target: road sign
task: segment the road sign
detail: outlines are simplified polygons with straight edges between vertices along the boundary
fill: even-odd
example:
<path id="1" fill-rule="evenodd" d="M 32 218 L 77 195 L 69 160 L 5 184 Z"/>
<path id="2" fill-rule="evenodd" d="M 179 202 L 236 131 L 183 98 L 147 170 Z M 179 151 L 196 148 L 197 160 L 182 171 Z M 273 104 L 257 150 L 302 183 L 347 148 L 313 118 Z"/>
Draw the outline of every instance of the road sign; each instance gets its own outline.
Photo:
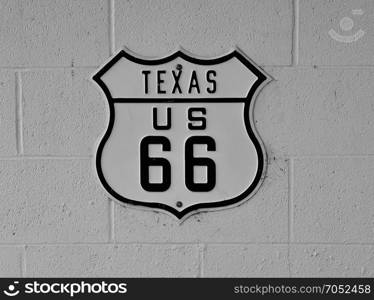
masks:
<path id="1" fill-rule="evenodd" d="M 104 93 L 109 105 L 109 118 L 108 127 L 99 144 L 96 155 L 96 167 L 99 179 L 106 190 L 114 198 L 124 203 L 166 211 L 181 219 L 198 211 L 221 208 L 236 205 L 252 196 L 258 188 L 264 176 L 266 159 L 264 148 L 254 126 L 253 115 L 254 100 L 257 93 L 267 81 L 268 77 L 262 70 L 237 50 L 218 58 L 208 59 L 198 58 L 181 50 L 161 59 L 142 59 L 123 49 L 107 62 L 93 77 Z"/>

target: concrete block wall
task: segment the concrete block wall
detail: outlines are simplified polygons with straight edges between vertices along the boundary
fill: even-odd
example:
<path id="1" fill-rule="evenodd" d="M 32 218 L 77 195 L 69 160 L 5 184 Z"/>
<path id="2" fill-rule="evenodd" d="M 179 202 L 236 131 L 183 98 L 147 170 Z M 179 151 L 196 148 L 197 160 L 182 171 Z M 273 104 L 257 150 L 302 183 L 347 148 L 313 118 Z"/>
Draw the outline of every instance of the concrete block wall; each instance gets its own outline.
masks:
<path id="1" fill-rule="evenodd" d="M 201 277 L 252 276 L 269 277 L 310 276 L 374 276 L 374 55 L 374 2 L 369 0 L 224 0 L 129 0 L 0 0 L 0 276 L 140 276 Z M 93 158 L 97 140 L 106 128 L 107 116 L 106 101 L 95 84 L 90 81 L 90 74 L 111 55 L 124 46 L 144 56 L 164 56 L 180 45 L 199 56 L 215 56 L 223 54 L 236 45 L 270 74 L 274 79 L 258 96 L 254 113 L 258 130 L 266 146 L 269 161 L 267 176 L 260 190 L 253 198 L 236 208 L 194 215 L 181 224 L 169 215 L 122 206 L 109 199 L 99 184 L 93 168 Z M 361 28 L 366 34 L 354 43 L 341 43 L 331 39 L 327 32 L 332 28 L 339 32 L 339 22 L 344 17 L 352 17 L 355 25 L 350 34 Z M 352 15 L 352 9 L 362 9 L 363 15 Z"/>

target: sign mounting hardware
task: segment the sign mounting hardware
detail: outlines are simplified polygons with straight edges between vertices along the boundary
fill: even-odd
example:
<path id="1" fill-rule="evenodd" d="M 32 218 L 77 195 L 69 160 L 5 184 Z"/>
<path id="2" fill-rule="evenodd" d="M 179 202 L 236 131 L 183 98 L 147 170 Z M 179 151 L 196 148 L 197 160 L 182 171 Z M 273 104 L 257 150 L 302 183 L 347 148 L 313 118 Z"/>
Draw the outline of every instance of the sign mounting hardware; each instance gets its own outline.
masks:
<path id="1" fill-rule="evenodd" d="M 123 203 L 169 212 L 179 219 L 184 219 L 196 212 L 221 209 L 237 205 L 254 195 L 263 180 L 266 168 L 266 153 L 260 138 L 255 129 L 253 118 L 254 101 L 258 92 L 271 78 L 237 49 L 221 57 L 208 59 L 195 57 L 182 49 L 162 59 L 148 59 L 140 58 L 126 50 L 121 50 L 115 55 L 93 76 L 93 80 L 99 85 L 109 104 L 109 120 L 107 129 L 98 146 L 96 156 L 96 168 L 99 179 L 106 191 L 117 200 Z"/>

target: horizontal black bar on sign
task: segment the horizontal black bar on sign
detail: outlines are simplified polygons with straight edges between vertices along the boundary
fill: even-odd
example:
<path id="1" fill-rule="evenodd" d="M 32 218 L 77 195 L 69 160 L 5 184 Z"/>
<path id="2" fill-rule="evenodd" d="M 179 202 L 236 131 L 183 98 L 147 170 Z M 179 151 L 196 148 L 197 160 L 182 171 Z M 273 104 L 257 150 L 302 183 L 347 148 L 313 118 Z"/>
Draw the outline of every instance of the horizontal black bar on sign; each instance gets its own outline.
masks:
<path id="1" fill-rule="evenodd" d="M 248 101 L 248 99 L 246 98 L 112 98 L 111 101 L 115 103 L 242 103 Z"/>
<path id="2" fill-rule="evenodd" d="M 362 298 L 373 299 L 374 279 L 370 278 L 0 278 L 0 299 L 121 299 L 161 299 L 165 300 L 198 299 L 257 299 L 278 298 L 283 299 L 284 297 L 291 298 L 310 297 L 321 299 L 343 299 Z"/>

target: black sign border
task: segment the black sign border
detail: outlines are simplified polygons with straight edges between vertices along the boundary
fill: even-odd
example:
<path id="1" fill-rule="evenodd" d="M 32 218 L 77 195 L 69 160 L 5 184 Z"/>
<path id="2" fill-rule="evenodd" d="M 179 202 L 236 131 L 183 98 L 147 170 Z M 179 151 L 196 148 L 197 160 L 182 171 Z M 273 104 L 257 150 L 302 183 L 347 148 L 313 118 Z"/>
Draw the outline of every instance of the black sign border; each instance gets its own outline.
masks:
<path id="1" fill-rule="evenodd" d="M 251 108 L 254 104 L 255 97 L 256 93 L 260 90 L 260 86 L 270 79 L 264 71 L 259 67 L 255 65 L 236 49 L 231 52 L 223 56 L 211 59 L 204 59 L 193 57 L 181 50 L 179 50 L 168 56 L 160 59 L 143 59 L 135 56 L 124 50 L 121 50 L 102 67 L 92 78 L 100 87 L 106 96 L 109 106 L 109 120 L 107 129 L 100 142 L 97 149 L 95 162 L 98 176 L 101 183 L 108 193 L 116 199 L 123 203 L 137 206 L 141 206 L 153 209 L 158 209 L 167 211 L 179 219 L 182 219 L 191 214 L 204 210 L 214 209 L 227 207 L 239 204 L 254 192 L 260 185 L 265 174 L 266 164 L 265 165 L 266 155 L 265 149 L 261 145 L 260 139 L 255 133 L 251 125 L 250 118 Z M 258 77 L 245 98 L 233 98 L 235 102 L 244 102 L 244 119 L 247 132 L 256 149 L 258 160 L 258 168 L 254 180 L 246 190 L 236 197 L 217 202 L 196 204 L 181 211 L 179 211 L 170 206 L 161 203 L 143 202 L 126 198 L 114 191 L 106 181 L 101 168 L 101 158 L 104 147 L 111 134 L 114 125 L 115 115 L 114 102 L 122 102 L 126 99 L 117 99 L 113 98 L 108 88 L 101 78 L 110 68 L 118 62 L 121 58 L 125 58 L 135 63 L 143 65 L 158 65 L 167 63 L 177 58 L 181 58 L 191 63 L 203 65 L 214 65 L 222 63 L 234 58 L 236 58 Z M 210 99 L 204 98 L 198 99 L 194 98 L 193 102 L 230 102 L 230 98 L 220 98 Z M 143 98 L 140 102 L 151 102 Z M 179 103 L 186 99 L 178 99 Z M 172 103 L 174 102 L 171 98 L 168 102 Z M 160 102 L 156 98 L 154 102 Z M 183 101 L 187 103 L 193 101 Z"/>

